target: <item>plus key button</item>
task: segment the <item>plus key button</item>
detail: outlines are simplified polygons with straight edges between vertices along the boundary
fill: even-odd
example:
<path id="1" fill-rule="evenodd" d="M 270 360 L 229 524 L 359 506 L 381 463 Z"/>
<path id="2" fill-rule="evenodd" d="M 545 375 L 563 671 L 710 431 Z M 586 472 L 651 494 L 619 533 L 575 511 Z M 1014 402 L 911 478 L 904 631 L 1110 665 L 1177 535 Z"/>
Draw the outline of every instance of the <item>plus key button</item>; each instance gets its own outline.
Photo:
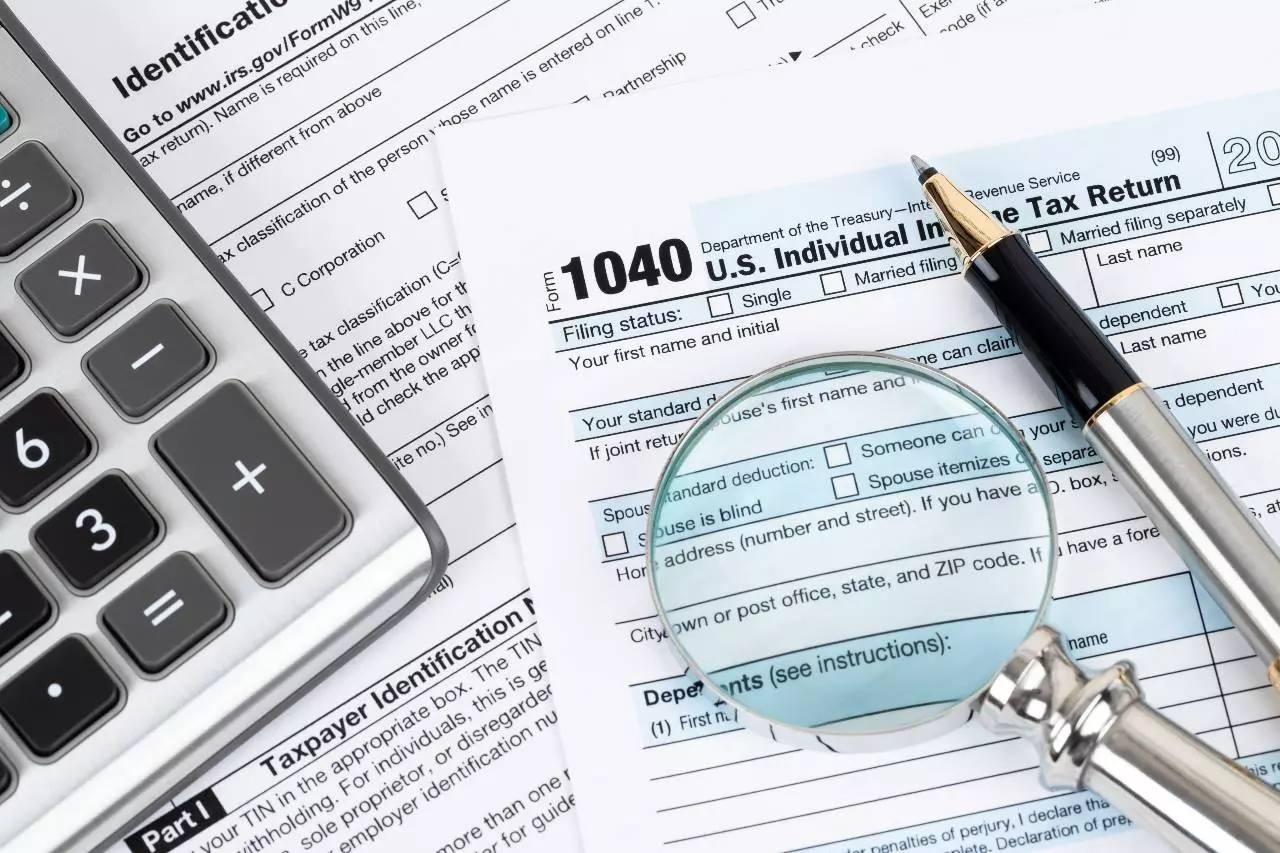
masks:
<path id="1" fill-rule="evenodd" d="M 337 541 L 348 529 L 351 517 L 339 499 L 249 390 L 238 381 L 229 381 L 215 388 L 160 431 L 154 441 L 157 452 L 196 503 L 201 506 L 248 565 L 268 583 L 277 583 L 292 575 Z"/>

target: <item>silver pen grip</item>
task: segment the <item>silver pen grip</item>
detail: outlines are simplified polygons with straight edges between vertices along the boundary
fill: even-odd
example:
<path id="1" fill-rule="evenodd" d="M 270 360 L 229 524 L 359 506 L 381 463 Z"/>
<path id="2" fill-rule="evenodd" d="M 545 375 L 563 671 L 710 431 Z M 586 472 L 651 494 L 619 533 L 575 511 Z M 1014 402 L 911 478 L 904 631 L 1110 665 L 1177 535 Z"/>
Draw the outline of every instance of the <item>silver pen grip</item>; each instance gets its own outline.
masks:
<path id="1" fill-rule="evenodd" d="M 1052 790 L 1090 788 L 1151 833 L 1183 853 L 1280 853 L 1280 794 L 1145 704 L 1131 666 L 1121 663 L 1095 674 L 1086 674 L 1069 657 L 1053 628 L 1042 627 L 1033 632 L 998 674 L 982 700 L 978 716 L 996 734 L 1016 734 L 1037 745 L 1043 784 Z"/>
<path id="2" fill-rule="evenodd" d="M 1280 551 L 1154 392 L 1137 385 L 1132 392 L 1119 397 L 1093 417 L 1083 432 L 1103 459 L 1269 669 L 1270 682 L 1280 690 Z"/>
<path id="3" fill-rule="evenodd" d="M 1231 853 L 1251 851 L 1280 851 L 1280 800 L 1275 791 L 1183 730 L 1139 700 L 1124 711 L 1094 749 L 1083 775 L 1083 784 L 1100 795 L 1177 851 Z"/>

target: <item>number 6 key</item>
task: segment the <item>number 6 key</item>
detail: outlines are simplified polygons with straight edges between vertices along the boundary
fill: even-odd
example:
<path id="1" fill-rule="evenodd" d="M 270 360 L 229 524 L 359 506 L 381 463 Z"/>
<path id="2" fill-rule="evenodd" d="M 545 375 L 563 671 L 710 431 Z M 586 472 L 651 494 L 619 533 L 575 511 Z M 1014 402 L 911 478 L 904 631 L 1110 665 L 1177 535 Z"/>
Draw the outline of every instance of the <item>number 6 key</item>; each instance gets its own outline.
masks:
<path id="1" fill-rule="evenodd" d="M 89 437 L 79 424 L 55 392 L 43 390 L 31 396 L 0 422 L 0 502 L 12 509 L 22 509 L 90 458 L 93 446 Z"/>

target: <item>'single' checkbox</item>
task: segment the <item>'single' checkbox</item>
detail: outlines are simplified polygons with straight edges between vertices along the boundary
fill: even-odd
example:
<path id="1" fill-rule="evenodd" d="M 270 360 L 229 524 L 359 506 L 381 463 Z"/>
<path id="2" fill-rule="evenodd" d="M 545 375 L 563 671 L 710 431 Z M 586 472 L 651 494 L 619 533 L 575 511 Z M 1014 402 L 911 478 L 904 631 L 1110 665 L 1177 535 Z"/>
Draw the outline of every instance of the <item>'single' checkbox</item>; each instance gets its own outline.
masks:
<path id="1" fill-rule="evenodd" d="M 616 532 L 602 535 L 602 542 L 604 553 L 606 557 L 612 557 L 621 556 L 627 554 L 629 549 L 625 532 Z"/>
<path id="2" fill-rule="evenodd" d="M 756 15 L 751 9 L 746 2 L 741 2 L 727 10 L 726 13 L 737 29 L 745 26 L 756 19 Z"/>
<path id="3" fill-rule="evenodd" d="M 728 316 L 733 314 L 734 310 L 730 294 L 716 294 L 708 297 L 707 302 L 710 314 L 713 318 Z"/>
<path id="4" fill-rule="evenodd" d="M 1028 244 L 1033 251 L 1038 253 L 1043 252 L 1048 252 L 1052 250 L 1052 242 L 1048 231 L 1035 231 L 1024 234 Z"/>
<path id="5" fill-rule="evenodd" d="M 823 294 L 827 296 L 845 293 L 847 289 L 843 271 L 838 270 L 821 274 L 820 279 Z"/>
<path id="6" fill-rule="evenodd" d="M 847 445 L 844 442 L 824 447 L 824 452 L 828 468 L 836 468 L 849 465 L 851 461 L 849 450 Z"/>
<path id="7" fill-rule="evenodd" d="M 408 201 L 408 205 L 416 218 L 421 219 L 432 213 L 438 209 L 438 205 L 429 193 L 424 191 L 415 196 Z"/>
<path id="8" fill-rule="evenodd" d="M 1218 286 L 1217 291 L 1220 303 L 1223 308 L 1238 306 L 1244 303 L 1241 286 L 1237 283 L 1233 283 Z"/>
<path id="9" fill-rule="evenodd" d="M 270 310 L 274 307 L 274 303 L 270 296 L 265 289 L 261 288 L 252 292 L 251 295 L 260 308 L 265 312 Z"/>
<path id="10" fill-rule="evenodd" d="M 1270 200 L 1272 206 L 1280 206 L 1280 183 L 1274 183 L 1267 186 Z"/>
<path id="11" fill-rule="evenodd" d="M 833 477 L 831 481 L 835 498 L 840 499 L 854 497 L 860 494 L 855 475 L 851 473 Z"/>

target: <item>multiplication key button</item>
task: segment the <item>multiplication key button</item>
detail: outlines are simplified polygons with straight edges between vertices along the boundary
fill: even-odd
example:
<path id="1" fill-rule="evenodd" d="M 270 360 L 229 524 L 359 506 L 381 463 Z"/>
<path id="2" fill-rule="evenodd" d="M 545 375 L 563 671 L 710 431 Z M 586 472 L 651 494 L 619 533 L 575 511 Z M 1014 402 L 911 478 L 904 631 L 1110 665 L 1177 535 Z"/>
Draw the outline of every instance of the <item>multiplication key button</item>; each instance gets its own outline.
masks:
<path id="1" fill-rule="evenodd" d="M 20 145 L 0 161 L 0 260 L 12 257 L 30 241 L 74 209 L 77 197 L 74 184 L 45 148 L 37 142 L 27 142 Z"/>
<path id="2" fill-rule="evenodd" d="M 268 582 L 280 581 L 316 556 L 344 533 L 350 522 L 346 508 L 246 387 L 237 381 L 227 381 L 206 395 L 162 429 L 154 439 L 157 454 L 255 572 Z"/>
<path id="3" fill-rule="evenodd" d="M 105 222 L 93 221 L 81 228 L 38 260 L 18 276 L 17 285 L 22 294 L 53 332 L 67 338 L 78 335 L 121 303 L 142 286 L 143 273 Z"/>

